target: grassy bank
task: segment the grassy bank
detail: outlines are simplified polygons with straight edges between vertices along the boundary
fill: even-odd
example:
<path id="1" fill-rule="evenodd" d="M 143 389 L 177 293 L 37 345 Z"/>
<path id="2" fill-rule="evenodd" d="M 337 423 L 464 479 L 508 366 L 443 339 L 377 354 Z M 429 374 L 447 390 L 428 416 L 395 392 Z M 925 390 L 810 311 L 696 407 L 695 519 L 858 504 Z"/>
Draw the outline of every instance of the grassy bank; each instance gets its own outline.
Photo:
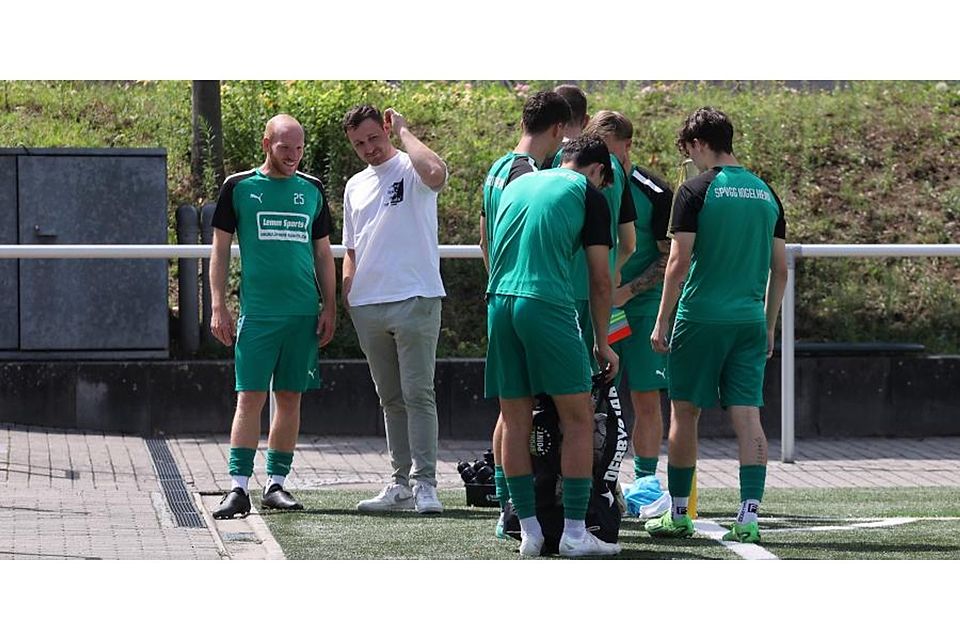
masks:
<path id="1" fill-rule="evenodd" d="M 590 109 L 613 108 L 623 112 L 635 122 L 634 160 L 672 179 L 679 158 L 672 141 L 682 116 L 707 103 L 727 111 L 737 126 L 735 149 L 740 160 L 772 184 L 787 208 L 789 243 L 960 243 L 960 156 L 954 150 L 960 138 L 960 85 L 913 82 L 855 82 L 833 91 L 798 90 L 773 83 L 716 85 L 692 83 L 626 83 L 589 83 Z M 491 161 L 514 146 L 519 132 L 517 120 L 525 95 L 553 84 L 543 81 L 507 87 L 504 83 L 261 82 L 224 82 L 222 91 L 227 171 L 239 171 L 260 162 L 259 141 L 265 119 L 282 110 L 299 117 L 308 132 L 303 169 L 323 178 L 332 202 L 336 226 L 333 242 L 340 242 L 340 198 L 345 180 L 362 166 L 343 138 L 338 122 L 347 108 L 362 101 L 395 106 L 406 115 L 419 135 L 446 159 L 451 171 L 450 183 L 439 199 L 441 243 L 476 243 L 481 182 Z M 960 261 L 944 259 L 821 259 L 801 261 L 798 268 L 797 336 L 805 340 L 922 342 L 931 352 L 960 354 Z M 189 183 L 190 87 L 188 82 L 125 83 L 45 82 L 3 82 L 0 97 L 0 146 L 161 146 L 168 150 L 169 214 L 185 202 L 199 203 L 215 194 L 212 184 L 195 191 Z M 480 261 L 444 261 L 442 267 L 449 297 L 445 304 L 440 352 L 445 356 L 481 356 L 485 349 L 484 273 Z M 328 354 L 340 357 L 360 355 L 349 321 L 341 316 L 339 334 Z"/>

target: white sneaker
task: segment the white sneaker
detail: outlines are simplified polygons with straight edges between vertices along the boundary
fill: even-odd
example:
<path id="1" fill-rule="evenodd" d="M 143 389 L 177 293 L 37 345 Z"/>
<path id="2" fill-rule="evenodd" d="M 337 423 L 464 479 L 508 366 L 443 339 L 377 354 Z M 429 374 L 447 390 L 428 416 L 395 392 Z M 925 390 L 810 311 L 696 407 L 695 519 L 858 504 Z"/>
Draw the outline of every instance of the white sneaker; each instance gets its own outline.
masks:
<path id="1" fill-rule="evenodd" d="M 539 557 L 544 543 L 544 536 L 533 536 L 521 531 L 521 541 L 519 551 L 521 557 Z"/>
<path id="2" fill-rule="evenodd" d="M 422 514 L 431 514 L 442 513 L 443 507 L 438 497 L 434 486 L 424 481 L 417 481 L 413 490 L 413 495 L 416 512 Z"/>
<path id="3" fill-rule="evenodd" d="M 609 556 L 618 554 L 622 551 L 620 545 L 613 543 L 608 543 L 601 540 L 594 536 L 591 532 L 587 531 L 583 537 L 579 539 L 569 538 L 565 532 L 561 537 L 559 545 L 559 554 L 564 557 L 603 556 Z"/>
<path id="4" fill-rule="evenodd" d="M 402 510 L 407 510 L 413 508 L 414 504 L 414 497 L 413 493 L 409 487 L 397 483 L 393 483 L 386 486 L 378 495 L 373 498 L 361 501 L 357 505 L 357 510 L 372 512 Z"/>

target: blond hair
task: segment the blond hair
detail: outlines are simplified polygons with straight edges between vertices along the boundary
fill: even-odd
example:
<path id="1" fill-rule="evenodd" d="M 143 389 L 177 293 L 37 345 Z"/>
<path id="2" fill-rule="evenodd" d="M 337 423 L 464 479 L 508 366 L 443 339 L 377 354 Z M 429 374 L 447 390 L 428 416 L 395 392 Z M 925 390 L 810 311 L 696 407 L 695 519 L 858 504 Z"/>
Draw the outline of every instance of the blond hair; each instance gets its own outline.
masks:
<path id="1" fill-rule="evenodd" d="M 629 139 L 633 137 L 633 127 L 631 122 L 622 114 L 618 112 L 609 110 L 601 110 L 595 114 L 584 129 L 584 134 L 593 134 L 605 139 L 609 137 L 619 140 Z"/>

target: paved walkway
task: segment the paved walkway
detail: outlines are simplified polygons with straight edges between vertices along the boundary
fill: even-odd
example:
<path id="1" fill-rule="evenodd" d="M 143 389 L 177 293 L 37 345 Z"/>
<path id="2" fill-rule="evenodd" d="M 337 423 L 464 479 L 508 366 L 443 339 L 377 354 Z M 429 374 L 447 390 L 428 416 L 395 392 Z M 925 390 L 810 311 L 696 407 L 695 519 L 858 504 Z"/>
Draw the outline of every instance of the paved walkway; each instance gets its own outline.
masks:
<path id="1" fill-rule="evenodd" d="M 144 438 L 69 430 L 32 428 L 0 424 L 0 558 L 206 559 L 233 558 L 282 558 L 282 553 L 256 514 L 242 521 L 214 522 L 208 515 L 230 483 L 226 470 L 228 437 L 177 437 L 166 441 L 186 490 L 202 520 L 196 527 L 180 526 L 161 485 L 170 481 L 168 475 L 160 477 Z M 771 440 L 767 487 L 887 487 L 960 486 L 960 438 L 930 438 L 926 439 L 854 439 L 797 441 L 797 463 L 779 463 L 779 443 Z M 287 484 L 292 490 L 338 486 L 366 486 L 375 491 L 390 478 L 390 470 L 383 438 L 303 437 Z M 738 486 L 735 440 L 701 441 L 698 485 L 705 488 Z M 474 460 L 489 446 L 487 442 L 440 440 L 438 481 L 442 489 L 463 486 L 455 467 L 459 460 Z M 259 489 L 265 474 L 263 451 L 258 453 L 251 489 Z M 623 464 L 622 482 L 632 482 L 632 464 Z"/>

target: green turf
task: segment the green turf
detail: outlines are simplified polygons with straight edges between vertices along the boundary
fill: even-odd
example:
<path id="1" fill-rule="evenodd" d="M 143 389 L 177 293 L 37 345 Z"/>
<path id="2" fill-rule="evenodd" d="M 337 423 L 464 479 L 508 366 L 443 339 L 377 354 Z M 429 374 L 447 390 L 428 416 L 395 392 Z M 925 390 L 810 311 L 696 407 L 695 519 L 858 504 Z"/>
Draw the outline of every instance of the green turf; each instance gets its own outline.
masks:
<path id="1" fill-rule="evenodd" d="M 827 526 L 847 526 L 863 520 L 897 517 L 960 518 L 960 503 L 955 489 L 926 488 L 916 489 L 892 489 L 767 490 L 761 510 L 762 547 L 782 559 L 960 559 L 960 520 L 927 520 L 880 528 L 839 531 L 786 531 Z M 289 559 L 515 559 L 517 544 L 514 540 L 500 541 L 492 537 L 497 511 L 465 506 L 463 490 L 439 491 L 446 510 L 441 516 L 421 516 L 411 512 L 379 514 L 358 514 L 354 504 L 373 494 L 364 492 L 331 489 L 294 492 L 306 509 L 297 513 L 264 512 L 264 519 Z M 635 518 L 628 518 L 621 529 L 622 559 L 738 559 L 736 554 L 702 534 L 686 540 L 654 540 L 647 535 Z M 699 517 L 728 526 L 739 502 L 736 490 L 700 490 Z"/>

